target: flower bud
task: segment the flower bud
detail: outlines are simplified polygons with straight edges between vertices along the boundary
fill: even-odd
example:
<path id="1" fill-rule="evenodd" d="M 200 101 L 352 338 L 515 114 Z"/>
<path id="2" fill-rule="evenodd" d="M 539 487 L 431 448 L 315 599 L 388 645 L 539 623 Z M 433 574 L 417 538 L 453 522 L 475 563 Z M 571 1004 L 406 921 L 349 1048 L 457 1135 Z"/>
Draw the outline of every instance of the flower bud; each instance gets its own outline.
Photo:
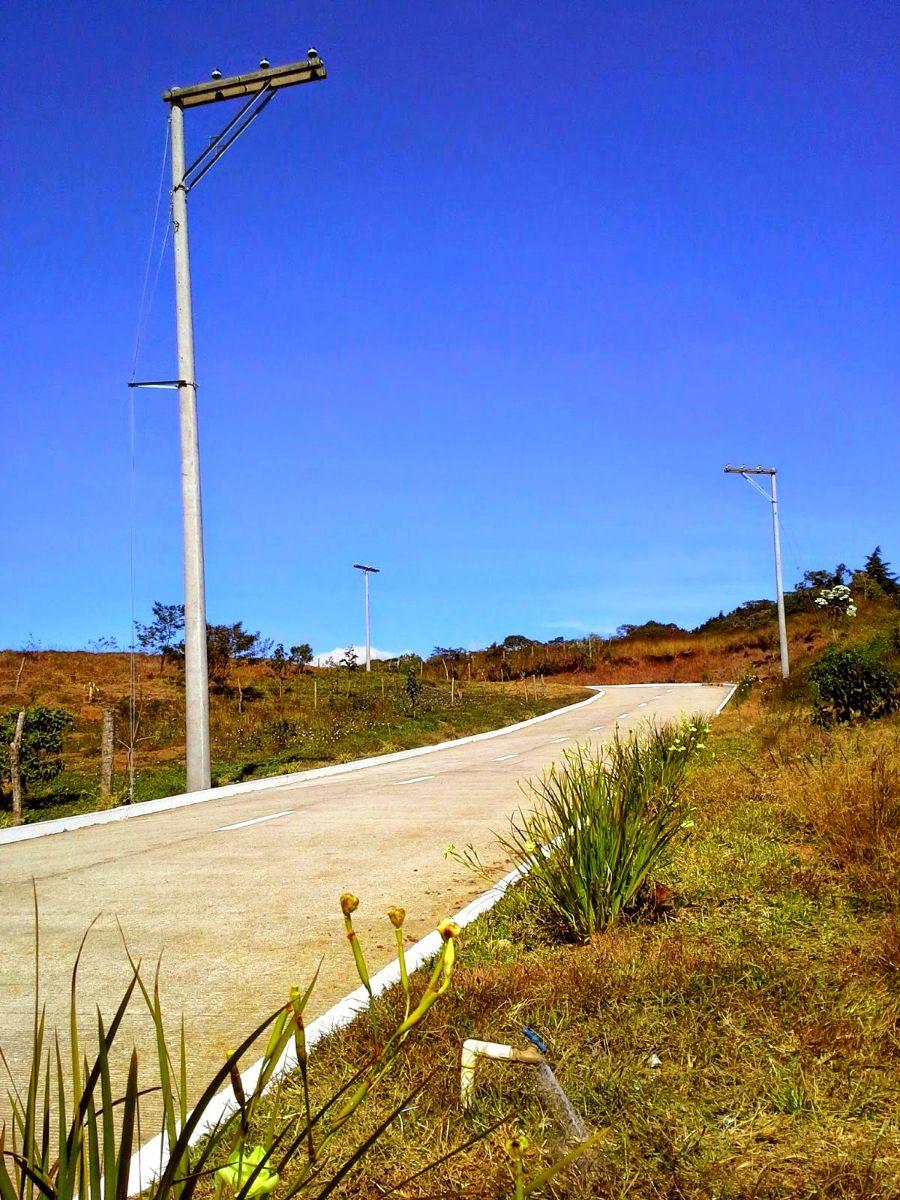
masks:
<path id="1" fill-rule="evenodd" d="M 405 919 L 405 910 L 401 907 L 391 907 L 387 913 L 389 919 L 392 925 L 397 929 L 401 928 Z"/>
<path id="2" fill-rule="evenodd" d="M 444 941 L 459 937 L 461 933 L 460 927 L 454 921 L 444 918 L 437 926 L 439 932 Z"/>
<path id="3" fill-rule="evenodd" d="M 340 898 L 340 904 L 344 916 L 349 917 L 359 907 L 359 899 L 350 893 L 343 893 Z"/>

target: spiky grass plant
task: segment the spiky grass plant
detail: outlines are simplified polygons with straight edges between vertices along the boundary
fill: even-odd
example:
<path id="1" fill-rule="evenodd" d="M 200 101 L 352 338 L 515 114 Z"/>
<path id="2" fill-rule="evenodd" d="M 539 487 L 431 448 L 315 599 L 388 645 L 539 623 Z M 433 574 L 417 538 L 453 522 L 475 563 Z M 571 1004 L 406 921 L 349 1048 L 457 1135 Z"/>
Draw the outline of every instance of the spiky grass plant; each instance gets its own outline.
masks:
<path id="1" fill-rule="evenodd" d="M 570 937 L 584 941 L 616 920 L 635 900 L 654 867 L 684 825 L 688 814 L 681 790 L 688 760 L 704 745 L 708 728 L 701 718 L 696 718 L 615 739 L 599 753 L 580 747 L 565 753 L 562 763 L 555 764 L 538 781 L 527 785 L 532 807 L 512 818 L 509 835 L 501 839 L 505 849 L 528 868 L 523 887 L 543 913 Z"/>
<path id="2" fill-rule="evenodd" d="M 127 1200 L 139 1182 L 131 1174 L 133 1152 L 141 1140 L 140 1100 L 152 1092 L 161 1107 L 161 1152 L 154 1179 L 140 1182 L 150 1200 L 190 1200 L 199 1186 L 214 1180 L 216 1195 L 229 1194 L 243 1200 L 276 1192 L 286 1166 L 292 1164 L 292 1181 L 285 1198 L 329 1195 L 425 1085 L 419 1085 L 364 1139 L 335 1155 L 330 1144 L 336 1133 L 350 1125 L 369 1096 L 394 1067 L 405 1044 L 449 986 L 455 962 L 459 929 L 449 920 L 440 924 L 441 946 L 422 997 L 410 1013 L 408 977 L 403 973 L 407 1010 L 348 1081 L 313 1112 L 310 1103 L 304 1011 L 317 979 L 303 992 L 293 987 L 287 1002 L 253 1029 L 205 1084 L 193 1109 L 188 1110 L 188 1070 L 183 1025 L 177 1052 L 170 1051 L 156 977 L 148 988 L 138 963 L 129 957 L 133 974 L 108 1027 L 97 1013 L 97 1049 L 91 1058 L 86 1052 L 76 1016 L 77 977 L 84 939 L 71 976 L 68 1062 L 56 1036 L 48 1049 L 44 1014 L 36 982 L 30 1072 L 22 1090 L 11 1077 L 11 1128 L 0 1127 L 0 1200 Z M 137 1052 L 131 1051 L 124 1094 L 114 1098 L 114 1059 L 121 1024 L 137 991 L 149 1010 L 154 1025 L 156 1056 L 148 1078 L 140 1078 Z M 303 1116 L 281 1119 L 279 1065 L 292 1038 L 305 1102 Z M 235 1100 L 200 1141 L 197 1136 L 210 1102 L 229 1080 Z M 252 1090 L 246 1092 L 240 1069 L 242 1057 L 264 1036 L 267 1040 Z M 365 960 L 353 934 L 354 961 L 371 995 Z M 340 902 L 350 932 L 356 898 L 345 896 Z M 402 928 L 401 910 L 392 910 L 391 923 Z M 38 979 L 39 937 L 35 934 L 35 971 Z"/>

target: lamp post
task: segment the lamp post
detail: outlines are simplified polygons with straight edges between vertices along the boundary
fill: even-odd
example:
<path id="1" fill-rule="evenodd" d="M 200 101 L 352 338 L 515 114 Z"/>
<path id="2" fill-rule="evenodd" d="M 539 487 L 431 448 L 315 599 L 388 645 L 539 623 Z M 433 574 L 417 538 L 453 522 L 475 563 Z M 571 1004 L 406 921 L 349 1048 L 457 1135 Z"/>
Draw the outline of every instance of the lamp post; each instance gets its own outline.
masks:
<path id="1" fill-rule="evenodd" d="M 789 675 L 789 662 L 783 588 L 777 493 L 777 468 L 771 468 L 740 466 L 725 466 L 724 471 L 728 474 L 740 474 L 771 504 L 773 525 L 776 589 L 780 650 L 781 670 L 782 678 L 787 679 Z M 769 476 L 771 484 L 771 493 L 767 492 L 755 482 L 753 476 Z"/>
<path id="2" fill-rule="evenodd" d="M 365 663 L 367 672 L 371 672 L 370 611 L 369 584 L 369 574 L 380 573 L 380 569 L 370 566 L 359 564 L 354 564 L 354 568 L 363 572 L 364 578 L 365 633 Z"/>
<path id="3" fill-rule="evenodd" d="M 202 515 L 188 233 L 187 194 L 227 151 L 282 88 L 326 78 L 325 66 L 313 48 L 305 60 L 274 68 L 264 59 L 257 72 L 225 78 L 216 70 L 209 82 L 166 91 L 162 98 L 170 107 L 173 233 L 178 367 L 178 379 L 131 385 L 168 387 L 178 391 L 181 442 L 185 601 L 186 766 L 188 792 L 210 787 L 209 707 Z M 245 101 L 239 112 L 190 164 L 185 166 L 184 109 L 241 98 Z"/>

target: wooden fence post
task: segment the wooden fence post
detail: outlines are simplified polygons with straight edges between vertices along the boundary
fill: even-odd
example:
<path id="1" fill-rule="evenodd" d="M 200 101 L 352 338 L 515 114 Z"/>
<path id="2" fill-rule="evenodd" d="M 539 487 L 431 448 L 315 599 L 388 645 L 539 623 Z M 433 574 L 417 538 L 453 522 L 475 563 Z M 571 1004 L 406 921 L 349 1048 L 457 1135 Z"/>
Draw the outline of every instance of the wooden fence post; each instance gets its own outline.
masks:
<path id="1" fill-rule="evenodd" d="M 103 709 L 102 715 L 101 752 L 100 797 L 107 798 L 111 795 L 112 789 L 114 758 L 114 710 L 108 707 Z"/>
<path id="2" fill-rule="evenodd" d="M 9 745 L 9 762 L 12 785 L 12 824 L 21 825 L 23 818 L 23 796 L 21 778 L 20 753 L 26 713 L 22 709 L 18 715 L 13 739 Z"/>

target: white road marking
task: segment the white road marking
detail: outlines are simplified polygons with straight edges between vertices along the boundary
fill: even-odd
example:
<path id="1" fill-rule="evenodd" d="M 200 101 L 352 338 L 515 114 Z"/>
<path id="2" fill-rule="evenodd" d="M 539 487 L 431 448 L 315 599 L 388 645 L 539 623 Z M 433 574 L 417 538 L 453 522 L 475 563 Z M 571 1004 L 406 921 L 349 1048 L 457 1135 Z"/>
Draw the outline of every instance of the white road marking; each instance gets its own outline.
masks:
<path id="1" fill-rule="evenodd" d="M 620 720 L 625 718 L 629 716 L 631 712 L 625 712 L 618 715 L 616 719 L 616 720 Z"/>
<path id="2" fill-rule="evenodd" d="M 424 775 L 413 778 L 396 782 L 401 785 L 414 784 L 435 778 L 435 775 Z"/>
<path id="3" fill-rule="evenodd" d="M 291 814 L 297 810 L 283 810 L 283 811 L 228 825 L 214 829 L 217 832 L 237 830 L 283 817 Z"/>
<path id="4" fill-rule="evenodd" d="M 560 737 L 552 740 L 553 743 L 556 744 L 567 742 L 569 739 L 568 735 L 564 737 Z"/>
<path id="5" fill-rule="evenodd" d="M 592 732 L 605 730 L 606 726 L 604 725 L 598 725 L 590 728 Z"/>
<path id="6" fill-rule="evenodd" d="M 648 703 L 648 702 L 644 701 L 646 702 L 640 702 L 638 706 L 640 708 L 646 707 Z"/>
<path id="7" fill-rule="evenodd" d="M 497 756 L 493 761 L 500 762 L 505 761 L 517 758 L 518 754 L 513 753 Z"/>

